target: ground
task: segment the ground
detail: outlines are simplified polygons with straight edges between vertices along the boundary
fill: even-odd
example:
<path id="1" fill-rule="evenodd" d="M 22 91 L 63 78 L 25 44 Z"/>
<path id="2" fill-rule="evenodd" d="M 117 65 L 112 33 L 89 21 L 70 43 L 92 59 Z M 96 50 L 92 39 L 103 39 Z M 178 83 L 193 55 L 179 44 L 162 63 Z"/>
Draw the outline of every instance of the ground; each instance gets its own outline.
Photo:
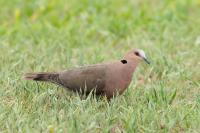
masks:
<path id="1" fill-rule="evenodd" d="M 0 18 L 0 132 L 61 132 L 76 133 L 81 132 L 85 133 L 90 132 L 117 132 L 121 131 L 130 132 L 200 132 L 200 35 L 200 0 L 85 0 L 42 0 L 38 1 L 32 0 L 0 0 Z M 84 65 L 93 64 L 121 58 L 125 52 L 134 48 L 138 48 L 142 49 L 146 52 L 146 56 L 151 60 L 151 66 L 141 62 L 134 74 L 132 82 L 124 94 L 113 99 L 109 103 L 106 99 L 93 96 L 85 98 L 69 92 L 55 85 L 25 81 L 21 79 L 22 74 L 27 72 L 55 71 L 68 69 Z"/>

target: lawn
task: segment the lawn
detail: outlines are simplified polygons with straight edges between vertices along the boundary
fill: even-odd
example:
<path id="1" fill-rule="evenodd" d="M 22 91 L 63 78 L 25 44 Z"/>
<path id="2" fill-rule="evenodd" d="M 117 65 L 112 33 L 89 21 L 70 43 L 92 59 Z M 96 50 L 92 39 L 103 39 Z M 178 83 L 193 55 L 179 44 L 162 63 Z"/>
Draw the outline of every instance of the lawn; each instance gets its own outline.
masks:
<path id="1" fill-rule="evenodd" d="M 82 133 L 95 132 L 119 132 L 120 130 L 128 133 L 137 132 L 200 132 L 200 0 L 78 0 L 37 0 L 0 0 L 0 18 L 0 132 L 52 132 Z M 55 85 L 50 84 L 25 81 L 21 79 L 22 74 L 27 72 L 54 71 L 58 71 L 86 65 L 104 62 L 119 59 L 128 51 L 134 48 L 138 48 L 142 49 L 146 52 L 146 56 L 151 60 L 151 66 L 141 62 L 134 74 L 132 82 L 123 95 L 114 98 L 109 102 L 104 98 L 98 98 L 94 96 L 83 97 L 65 90 Z"/>

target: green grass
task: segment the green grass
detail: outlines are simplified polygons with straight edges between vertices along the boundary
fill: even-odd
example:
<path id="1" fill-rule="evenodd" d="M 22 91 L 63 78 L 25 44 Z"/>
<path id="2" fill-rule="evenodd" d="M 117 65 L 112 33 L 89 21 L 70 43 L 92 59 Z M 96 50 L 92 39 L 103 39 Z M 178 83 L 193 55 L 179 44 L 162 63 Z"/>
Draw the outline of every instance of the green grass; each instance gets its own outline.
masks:
<path id="1" fill-rule="evenodd" d="M 81 132 L 85 133 L 90 132 L 107 132 L 115 130 L 123 130 L 126 132 L 200 132 L 200 0 L 85 0 L 77 0 L 71 1 L 59 0 L 42 0 L 38 1 L 32 0 L 0 0 L 0 19 L 0 132 L 61 132 L 76 133 Z M 153 63 L 149 66 L 143 63 L 140 64 L 134 74 L 132 83 L 124 94 L 115 98 L 109 103 L 104 99 L 95 98 L 90 96 L 84 99 L 77 95 L 51 84 L 31 82 L 21 80 L 22 74 L 26 72 L 49 71 L 54 71 L 67 69 L 84 65 L 93 64 L 121 58 L 125 52 L 134 48 L 142 48 Z"/>

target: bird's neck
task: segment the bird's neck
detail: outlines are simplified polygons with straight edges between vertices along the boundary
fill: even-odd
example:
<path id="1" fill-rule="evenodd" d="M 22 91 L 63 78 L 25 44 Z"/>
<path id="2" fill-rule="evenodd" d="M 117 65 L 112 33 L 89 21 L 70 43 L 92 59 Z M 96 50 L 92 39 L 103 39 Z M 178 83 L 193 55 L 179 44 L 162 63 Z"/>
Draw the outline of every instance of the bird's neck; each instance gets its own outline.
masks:
<path id="1" fill-rule="evenodd" d="M 128 73 L 132 74 L 136 68 L 139 62 L 139 60 L 134 60 L 126 58 L 123 58 L 122 61 L 125 60 L 123 61 L 127 64 L 124 64 L 124 67 L 127 72 Z"/>
<path id="2" fill-rule="evenodd" d="M 130 69 L 130 72 L 134 72 L 134 71 L 136 68 L 139 62 L 140 61 L 137 61 L 127 60 L 127 64 L 129 69 Z"/>
<path id="3" fill-rule="evenodd" d="M 140 62 L 139 58 L 126 56 L 122 59 L 124 60 L 128 63 L 126 64 L 131 68 L 135 68 L 138 64 Z"/>

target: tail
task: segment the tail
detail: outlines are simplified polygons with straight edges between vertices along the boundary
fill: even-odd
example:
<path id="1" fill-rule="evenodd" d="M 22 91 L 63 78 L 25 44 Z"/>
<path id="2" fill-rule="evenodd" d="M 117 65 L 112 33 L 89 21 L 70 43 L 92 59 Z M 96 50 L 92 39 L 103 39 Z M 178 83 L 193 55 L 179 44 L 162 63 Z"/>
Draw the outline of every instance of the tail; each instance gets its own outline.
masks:
<path id="1" fill-rule="evenodd" d="M 56 78 L 57 79 L 59 75 L 56 73 L 47 73 L 41 72 L 43 73 L 27 73 L 23 75 L 23 79 L 28 80 L 43 81 L 45 81 L 56 82 Z"/>

